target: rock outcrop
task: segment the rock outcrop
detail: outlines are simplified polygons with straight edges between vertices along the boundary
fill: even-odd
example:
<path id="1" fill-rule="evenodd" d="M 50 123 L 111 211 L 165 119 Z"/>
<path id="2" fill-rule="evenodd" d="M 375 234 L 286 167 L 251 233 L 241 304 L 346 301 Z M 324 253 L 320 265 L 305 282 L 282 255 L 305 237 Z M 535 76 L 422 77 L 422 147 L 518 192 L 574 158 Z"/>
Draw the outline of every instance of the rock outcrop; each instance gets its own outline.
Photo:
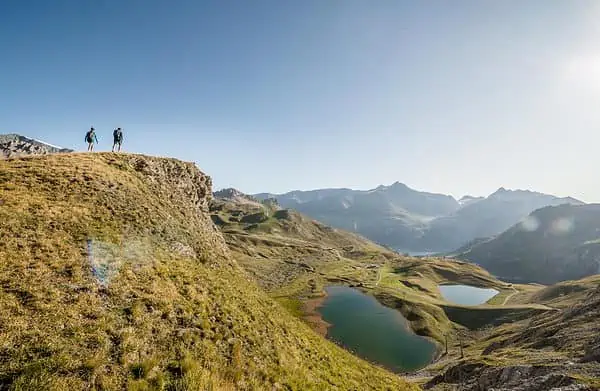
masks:
<path id="1" fill-rule="evenodd" d="M 0 135 L 0 158 L 8 158 L 26 155 L 42 155 L 54 153 L 62 153 L 73 152 L 73 150 L 54 146 L 43 142 L 25 137 L 15 134 Z"/>
<path id="2" fill-rule="evenodd" d="M 429 389 L 441 383 L 453 384 L 462 391 L 595 391 L 594 387 L 582 383 L 576 378 L 565 373 L 564 367 L 550 366 L 526 366 L 495 367 L 482 364 L 460 364 L 451 368 L 442 375 L 437 376 L 425 385 L 424 389 Z"/>

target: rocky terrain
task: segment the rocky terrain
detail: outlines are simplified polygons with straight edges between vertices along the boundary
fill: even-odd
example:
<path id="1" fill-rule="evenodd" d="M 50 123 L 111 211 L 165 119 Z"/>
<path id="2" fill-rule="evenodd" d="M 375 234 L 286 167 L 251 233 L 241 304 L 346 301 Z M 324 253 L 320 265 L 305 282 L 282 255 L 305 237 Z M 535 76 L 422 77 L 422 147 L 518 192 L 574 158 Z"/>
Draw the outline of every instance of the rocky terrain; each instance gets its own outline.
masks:
<path id="1" fill-rule="evenodd" d="M 452 196 L 416 191 L 399 182 L 389 186 L 380 186 L 372 190 L 362 191 L 346 189 L 327 189 L 308 191 L 295 191 L 284 194 L 276 194 L 264 193 L 255 195 L 257 199 L 275 198 L 282 207 L 295 209 L 313 218 L 335 227 L 358 233 L 374 241 L 391 247 L 403 252 L 415 253 L 450 252 L 477 238 L 497 235 L 509 228 L 535 210 L 549 205 L 572 204 L 583 204 L 579 201 L 568 197 L 562 198 L 535 192 L 520 190 L 508 190 L 501 188 L 487 197 L 478 197 L 466 196 L 457 201 Z"/>
<path id="2" fill-rule="evenodd" d="M 54 153 L 60 153 L 73 152 L 72 150 L 53 146 L 40 141 L 28 138 L 15 134 L 0 134 L 0 158 L 8 158 L 27 155 L 40 155 Z"/>
<path id="3" fill-rule="evenodd" d="M 577 286 L 580 292 L 572 296 L 564 290 L 551 287 L 543 292 L 546 302 L 551 302 L 557 307 L 557 311 L 547 312 L 519 322 L 483 332 L 479 339 L 468 346 L 465 358 L 456 357 L 444 360 L 440 365 L 445 368 L 440 375 L 436 376 L 425 384 L 424 388 L 436 390 L 479 390 L 556 391 L 584 390 L 588 391 L 600 389 L 600 325 L 597 320 L 600 315 L 600 278 L 596 277 L 579 282 L 568 283 L 572 287 Z"/>
<path id="4" fill-rule="evenodd" d="M 477 242 L 461 250 L 457 257 L 475 262 L 501 278 L 512 281 L 550 284 L 565 280 L 573 280 L 600 273 L 600 204 L 580 205 L 566 205 L 548 207 L 537 210 L 522 221 L 503 233 L 494 238 Z"/>

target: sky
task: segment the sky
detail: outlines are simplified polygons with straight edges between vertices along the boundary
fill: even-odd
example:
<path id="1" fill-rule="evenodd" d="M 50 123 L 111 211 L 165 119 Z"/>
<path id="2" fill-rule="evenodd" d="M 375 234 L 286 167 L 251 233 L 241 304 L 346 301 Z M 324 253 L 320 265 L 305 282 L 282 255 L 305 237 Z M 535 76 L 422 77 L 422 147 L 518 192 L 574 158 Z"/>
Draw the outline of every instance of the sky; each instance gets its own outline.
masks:
<path id="1" fill-rule="evenodd" d="M 490 194 L 500 187 L 528 189 L 600 203 L 600 3 L 593 0 L 414 1 L 394 0 L 213 0 L 126 0 L 0 0 L 0 133 L 16 133 L 78 150 L 85 150 L 84 135 L 91 125 L 97 129 L 100 150 L 111 150 L 113 128 L 123 127 L 126 151 L 191 160 L 212 177 L 215 188 L 234 187 L 248 193 L 336 187 L 367 189 L 399 181 L 417 189 L 460 196 Z"/>

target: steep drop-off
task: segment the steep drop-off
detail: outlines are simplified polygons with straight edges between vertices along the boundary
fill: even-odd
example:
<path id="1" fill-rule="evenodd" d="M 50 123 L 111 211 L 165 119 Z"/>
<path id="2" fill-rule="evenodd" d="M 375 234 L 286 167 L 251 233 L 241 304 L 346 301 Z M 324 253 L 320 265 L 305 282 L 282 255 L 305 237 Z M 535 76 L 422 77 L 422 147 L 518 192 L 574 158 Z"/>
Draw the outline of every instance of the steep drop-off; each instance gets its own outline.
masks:
<path id="1" fill-rule="evenodd" d="M 266 295 L 242 271 L 230 256 L 224 240 L 207 215 L 211 191 L 210 179 L 189 163 L 134 155 L 92 154 L 67 154 L 0 160 L 0 390 L 97 390 L 310 389 L 414 389 L 402 379 L 362 361 L 315 334 Z"/>

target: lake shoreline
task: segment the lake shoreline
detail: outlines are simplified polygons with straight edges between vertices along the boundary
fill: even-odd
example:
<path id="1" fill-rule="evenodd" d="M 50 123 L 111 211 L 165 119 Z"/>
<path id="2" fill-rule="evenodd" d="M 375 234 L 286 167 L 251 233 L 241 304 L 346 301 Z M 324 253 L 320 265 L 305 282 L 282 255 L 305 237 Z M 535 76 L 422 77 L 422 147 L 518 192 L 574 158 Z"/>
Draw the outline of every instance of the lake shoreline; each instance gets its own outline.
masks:
<path id="1" fill-rule="evenodd" d="M 331 329 L 334 325 L 324 320 L 324 316 L 322 308 L 326 306 L 326 300 L 331 297 L 332 292 L 327 289 L 323 290 L 321 296 L 303 300 L 301 308 L 303 314 L 302 318 L 308 323 L 310 327 L 320 335 L 326 338 L 337 345 L 371 363 L 384 368 L 396 374 L 401 375 L 416 373 L 436 361 L 442 356 L 443 352 L 440 345 L 430 338 L 417 334 L 412 328 L 410 323 L 403 316 L 402 312 L 387 306 L 381 302 L 369 292 L 362 289 L 344 284 L 339 284 L 339 288 L 350 288 L 367 297 L 369 297 L 380 306 L 394 312 L 400 319 L 393 321 L 396 324 L 403 330 L 400 335 L 405 335 L 409 334 L 428 342 L 432 348 L 431 353 L 426 360 L 426 363 L 422 362 L 419 366 L 411 369 L 405 368 L 400 368 L 395 364 L 385 363 L 385 359 L 382 361 L 366 357 L 356 351 L 352 343 L 342 342 L 339 338 L 335 338 L 331 335 Z M 416 347 L 410 343 L 398 348 L 406 354 Z M 340 293 L 334 293 L 336 297 Z"/>
<path id="2" fill-rule="evenodd" d="M 327 331 L 332 325 L 324 320 L 321 314 L 318 310 L 324 303 L 324 302 L 328 296 L 326 291 L 323 291 L 321 296 L 305 300 L 302 301 L 301 309 L 302 313 L 302 319 L 308 323 L 312 329 L 322 336 L 326 338 L 327 336 Z"/>

